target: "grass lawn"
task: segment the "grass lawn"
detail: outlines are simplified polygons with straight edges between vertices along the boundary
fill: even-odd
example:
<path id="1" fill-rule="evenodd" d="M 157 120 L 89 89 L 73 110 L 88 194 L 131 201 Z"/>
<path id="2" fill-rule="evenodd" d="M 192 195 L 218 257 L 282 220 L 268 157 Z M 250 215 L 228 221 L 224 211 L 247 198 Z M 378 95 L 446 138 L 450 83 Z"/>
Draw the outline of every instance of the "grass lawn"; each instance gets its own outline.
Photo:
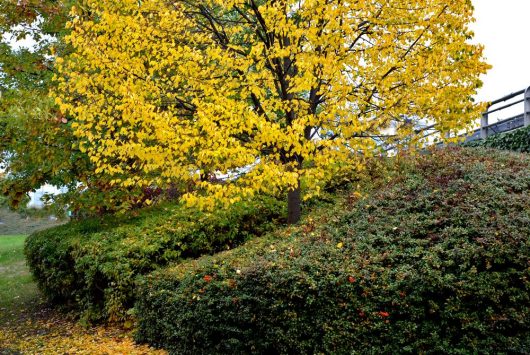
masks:
<path id="1" fill-rule="evenodd" d="M 0 354 L 142 354 L 165 354 L 165 351 L 158 351 L 142 345 L 135 344 L 132 340 L 131 332 L 115 327 L 98 327 L 86 328 L 79 325 L 73 317 L 59 312 L 47 306 L 44 302 L 38 290 L 26 265 L 23 252 L 25 235 L 6 236 L 0 235 Z"/>
<path id="2" fill-rule="evenodd" d="M 23 251 L 23 247 L 25 236 L 0 236 L 0 322 L 15 315 L 20 311 L 33 304 L 39 303 L 40 299 L 37 288 L 26 266 Z"/>

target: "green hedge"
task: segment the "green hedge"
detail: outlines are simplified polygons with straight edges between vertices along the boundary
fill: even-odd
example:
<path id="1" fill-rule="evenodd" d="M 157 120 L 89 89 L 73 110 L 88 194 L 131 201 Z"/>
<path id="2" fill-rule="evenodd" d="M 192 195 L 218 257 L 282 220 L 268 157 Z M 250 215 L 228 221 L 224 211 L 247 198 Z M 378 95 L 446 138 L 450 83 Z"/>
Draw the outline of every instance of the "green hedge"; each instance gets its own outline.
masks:
<path id="1" fill-rule="evenodd" d="M 284 204 L 274 199 L 263 197 L 252 202 L 240 203 L 228 212 L 220 210 L 210 214 L 170 204 L 141 212 L 137 217 L 122 217 L 110 216 L 79 221 L 33 234 L 26 240 L 25 253 L 30 268 L 40 288 L 50 301 L 56 304 L 68 305 L 81 312 L 85 320 L 124 320 L 134 301 L 135 278 L 167 263 L 231 248 L 254 236 L 261 235 L 272 227 L 275 220 L 284 214 Z"/>
<path id="2" fill-rule="evenodd" d="M 363 353 L 530 353 L 530 157 L 518 154 L 488 150 L 455 148 L 435 152 L 404 165 L 402 174 L 388 183 L 386 187 L 359 201 L 328 208 L 317 221 L 308 219 L 299 227 L 284 230 L 248 243 L 236 249 L 156 271 L 141 281 L 136 311 L 139 322 L 137 340 L 165 348 L 175 353 L 340 354 Z"/>
<path id="3" fill-rule="evenodd" d="M 530 153 L 530 127 L 525 127 L 527 128 L 522 128 L 515 131 L 491 136 L 486 139 L 473 141 L 465 144 L 465 146 L 474 147 L 483 147 L 492 148 L 522 152 Z"/>

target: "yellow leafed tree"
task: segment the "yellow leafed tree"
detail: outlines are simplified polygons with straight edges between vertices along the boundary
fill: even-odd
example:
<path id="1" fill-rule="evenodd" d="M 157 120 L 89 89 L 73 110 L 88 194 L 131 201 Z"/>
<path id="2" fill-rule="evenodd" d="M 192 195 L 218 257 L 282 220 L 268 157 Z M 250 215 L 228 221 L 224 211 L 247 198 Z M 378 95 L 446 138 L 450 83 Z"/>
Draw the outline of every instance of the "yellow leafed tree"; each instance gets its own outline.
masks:
<path id="1" fill-rule="evenodd" d="M 470 0 L 214 0 L 198 1 L 176 0 L 87 0 L 72 10 L 71 34 L 67 39 L 74 49 L 74 54 L 57 59 L 59 88 L 55 95 L 61 110 L 75 119 L 74 127 L 81 149 L 87 152 L 99 171 L 111 175 L 114 184 L 149 186 L 179 185 L 187 202 L 207 208 L 229 204 L 257 193 L 288 193 L 289 222 L 296 222 L 300 216 L 301 185 L 306 195 L 314 194 L 344 165 L 360 167 L 363 158 L 373 153 L 377 141 L 406 139 L 410 145 L 420 140 L 410 125 L 411 118 L 420 118 L 435 124 L 441 135 L 465 129 L 479 114 L 482 107 L 471 99 L 481 84 L 479 77 L 489 68 L 482 58 L 482 47 L 469 42 L 473 35 L 467 26 L 474 19 Z"/>

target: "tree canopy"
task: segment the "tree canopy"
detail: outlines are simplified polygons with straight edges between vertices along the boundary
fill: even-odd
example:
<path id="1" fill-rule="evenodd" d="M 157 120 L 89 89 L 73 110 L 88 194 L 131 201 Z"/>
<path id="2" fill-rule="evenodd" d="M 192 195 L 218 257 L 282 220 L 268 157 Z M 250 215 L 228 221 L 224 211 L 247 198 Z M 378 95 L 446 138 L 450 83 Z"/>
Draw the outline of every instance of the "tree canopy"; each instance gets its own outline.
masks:
<path id="1" fill-rule="evenodd" d="M 479 77 L 489 68 L 482 58 L 482 46 L 469 43 L 473 34 L 467 26 L 473 21 L 473 9 L 470 0 L 389 0 L 384 2 L 369 0 L 350 2 L 339 0 L 227 0 L 187 1 L 87 0 L 73 10 L 67 42 L 73 47 L 72 53 L 57 59 L 59 73 L 56 100 L 61 112 L 73 118 L 72 127 L 81 151 L 87 153 L 97 173 L 105 173 L 113 186 L 175 186 L 186 193 L 183 199 L 206 208 L 227 205 L 258 193 L 289 193 L 289 221 L 296 222 L 300 215 L 301 186 L 308 196 L 315 193 L 343 166 L 361 167 L 363 158 L 375 152 L 376 139 L 394 141 L 406 138 L 411 145 L 421 139 L 411 127 L 409 117 L 418 117 L 433 122 L 442 135 L 464 129 L 479 116 L 482 106 L 473 102 L 472 97 L 481 84 Z"/>

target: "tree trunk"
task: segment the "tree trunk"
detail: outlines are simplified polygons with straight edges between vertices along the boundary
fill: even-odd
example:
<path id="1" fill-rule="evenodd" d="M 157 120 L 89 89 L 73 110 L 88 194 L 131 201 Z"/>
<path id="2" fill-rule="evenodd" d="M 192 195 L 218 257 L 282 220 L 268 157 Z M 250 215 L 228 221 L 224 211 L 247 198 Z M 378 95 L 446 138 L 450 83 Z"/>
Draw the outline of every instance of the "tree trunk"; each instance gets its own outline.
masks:
<path id="1" fill-rule="evenodd" d="M 301 217 L 301 194 L 300 183 L 298 183 L 298 187 L 294 190 L 288 191 L 288 216 L 287 223 L 291 225 L 299 222 Z"/>

